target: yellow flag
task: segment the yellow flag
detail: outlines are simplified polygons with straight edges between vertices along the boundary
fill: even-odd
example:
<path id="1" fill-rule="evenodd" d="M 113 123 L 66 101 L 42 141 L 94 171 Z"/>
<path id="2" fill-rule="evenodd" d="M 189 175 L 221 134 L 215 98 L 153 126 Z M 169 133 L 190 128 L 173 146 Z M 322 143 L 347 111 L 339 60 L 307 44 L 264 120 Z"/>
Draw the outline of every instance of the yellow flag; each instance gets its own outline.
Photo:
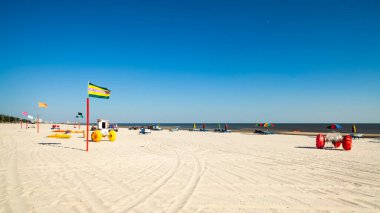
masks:
<path id="1" fill-rule="evenodd" d="M 38 102 L 38 107 L 43 108 L 48 108 L 47 104 L 42 102 Z"/>

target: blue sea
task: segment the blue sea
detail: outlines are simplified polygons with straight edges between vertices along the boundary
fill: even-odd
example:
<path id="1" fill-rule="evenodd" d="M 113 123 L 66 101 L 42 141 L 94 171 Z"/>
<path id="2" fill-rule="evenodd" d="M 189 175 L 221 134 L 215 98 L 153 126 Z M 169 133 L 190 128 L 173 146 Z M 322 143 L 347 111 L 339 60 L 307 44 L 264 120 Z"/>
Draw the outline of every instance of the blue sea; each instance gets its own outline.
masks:
<path id="1" fill-rule="evenodd" d="M 228 123 L 228 129 L 233 130 L 246 130 L 263 129 L 267 129 L 271 131 L 291 131 L 314 132 L 326 132 L 331 131 L 327 127 L 331 123 L 274 123 L 275 126 L 266 128 L 262 127 L 257 127 L 255 123 Z M 118 123 L 119 127 L 140 126 L 146 126 L 156 124 L 162 127 L 178 127 L 181 129 L 189 129 L 193 128 L 194 123 Z M 356 123 L 356 128 L 358 133 L 365 133 L 380 134 L 380 123 Z M 343 127 L 337 131 L 344 132 L 351 132 L 352 123 L 338 123 Z M 207 129 L 214 129 L 219 127 L 219 123 L 205 123 Z M 196 128 L 202 128 L 203 123 L 196 123 Z M 225 123 L 220 123 L 220 127 L 223 128 L 225 127 Z"/>

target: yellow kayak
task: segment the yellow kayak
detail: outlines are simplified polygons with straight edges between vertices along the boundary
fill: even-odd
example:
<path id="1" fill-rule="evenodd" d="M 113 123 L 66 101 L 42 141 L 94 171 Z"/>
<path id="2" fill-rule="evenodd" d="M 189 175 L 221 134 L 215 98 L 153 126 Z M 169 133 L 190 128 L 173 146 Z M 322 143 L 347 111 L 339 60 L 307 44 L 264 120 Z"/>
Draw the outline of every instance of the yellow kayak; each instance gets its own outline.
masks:
<path id="1" fill-rule="evenodd" d="M 82 133 L 85 131 L 83 130 L 54 130 L 51 132 L 58 132 L 73 133 Z"/>
<path id="2" fill-rule="evenodd" d="M 71 135 L 65 134 L 55 134 L 47 136 L 49 138 L 57 138 L 64 139 L 71 138 Z"/>

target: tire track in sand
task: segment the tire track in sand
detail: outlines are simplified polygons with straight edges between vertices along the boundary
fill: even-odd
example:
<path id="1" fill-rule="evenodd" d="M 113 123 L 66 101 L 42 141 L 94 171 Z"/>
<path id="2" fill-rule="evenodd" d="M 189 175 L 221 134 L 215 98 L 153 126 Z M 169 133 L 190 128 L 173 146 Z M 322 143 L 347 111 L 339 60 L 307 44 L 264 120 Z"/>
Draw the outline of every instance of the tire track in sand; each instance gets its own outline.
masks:
<path id="1" fill-rule="evenodd" d="M 59 175 L 62 180 L 61 184 L 65 185 L 66 187 L 70 187 L 71 190 L 77 190 L 76 192 L 80 194 L 80 200 L 84 200 L 88 203 L 87 208 L 91 209 L 91 212 L 110 212 L 110 209 L 106 206 L 105 205 L 101 198 L 98 197 L 87 183 L 82 179 L 81 175 L 78 175 L 77 171 L 71 167 L 66 165 L 66 163 L 57 156 L 59 155 L 53 155 L 55 154 L 51 152 L 47 152 L 43 154 L 49 153 L 49 156 L 44 156 L 45 159 L 47 157 L 54 161 L 58 162 L 59 165 L 62 165 L 62 167 L 65 171 L 69 171 L 68 175 L 69 174 L 71 174 L 72 178 L 70 178 L 65 174 L 68 174 L 64 172 Z M 41 158 L 40 153 L 39 153 L 38 157 Z M 67 155 L 66 152 L 65 154 L 61 154 L 63 155 Z"/>
<path id="2" fill-rule="evenodd" d="M 6 187 L 6 193 L 7 193 L 9 197 L 8 198 L 7 206 L 11 211 L 12 212 L 26 212 L 30 209 L 30 205 L 28 203 L 26 199 L 22 194 L 23 194 L 23 187 L 20 181 L 18 169 L 18 165 L 17 160 L 18 162 L 17 147 L 17 141 L 15 141 L 13 137 L 10 137 L 10 142 L 12 143 L 11 148 L 12 152 L 8 153 L 10 154 L 8 159 L 9 159 L 8 167 L 6 177 L 6 182 L 8 183 Z"/>
<path id="3" fill-rule="evenodd" d="M 183 148 L 184 151 L 190 155 L 193 161 L 194 165 L 194 167 L 192 175 L 189 182 L 188 183 L 184 189 L 181 194 L 178 195 L 176 200 L 175 201 L 169 208 L 167 212 L 171 213 L 175 213 L 180 211 L 186 204 L 190 198 L 193 194 L 199 182 L 201 175 L 201 165 L 199 160 L 196 155 L 195 155 L 190 151 L 184 148 Z M 183 146 L 184 147 L 184 143 Z"/>
<path id="4" fill-rule="evenodd" d="M 174 152 L 176 157 L 176 161 L 174 166 L 172 170 L 160 178 L 146 190 L 142 189 L 138 194 L 139 196 L 132 201 L 130 201 L 128 206 L 120 212 L 128 212 L 140 204 L 144 202 L 150 197 L 153 195 L 171 179 L 179 170 L 181 162 L 181 159 L 179 153 L 174 148 L 173 152 Z M 152 151 L 151 149 L 150 152 Z"/>

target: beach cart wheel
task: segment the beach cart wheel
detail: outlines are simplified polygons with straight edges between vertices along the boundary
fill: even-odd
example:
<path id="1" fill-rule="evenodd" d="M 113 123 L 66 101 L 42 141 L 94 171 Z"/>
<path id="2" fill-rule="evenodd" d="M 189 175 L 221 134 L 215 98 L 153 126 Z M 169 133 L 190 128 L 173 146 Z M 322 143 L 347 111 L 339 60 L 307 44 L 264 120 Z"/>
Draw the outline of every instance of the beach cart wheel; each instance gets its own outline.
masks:
<path id="1" fill-rule="evenodd" d="M 102 135 L 101 131 L 98 130 L 94 131 L 91 135 L 91 137 L 92 141 L 96 142 L 100 142 L 101 138 L 102 140 Z"/>
<path id="2" fill-rule="evenodd" d="M 317 149 L 322 149 L 324 147 L 325 143 L 325 139 L 324 135 L 320 134 L 318 134 L 316 138 L 316 145 Z"/>
<path id="3" fill-rule="evenodd" d="M 341 144 L 341 142 L 333 142 L 333 144 L 335 148 L 339 148 Z"/>
<path id="4" fill-rule="evenodd" d="M 108 137 L 109 141 L 114 142 L 116 139 L 116 132 L 113 130 L 112 130 L 108 133 Z"/>
<path id="5" fill-rule="evenodd" d="M 343 145 L 344 150 L 349 151 L 347 150 L 351 150 L 352 146 L 352 137 L 350 135 L 346 135 L 345 137 L 344 135 L 343 142 L 342 147 Z"/>

